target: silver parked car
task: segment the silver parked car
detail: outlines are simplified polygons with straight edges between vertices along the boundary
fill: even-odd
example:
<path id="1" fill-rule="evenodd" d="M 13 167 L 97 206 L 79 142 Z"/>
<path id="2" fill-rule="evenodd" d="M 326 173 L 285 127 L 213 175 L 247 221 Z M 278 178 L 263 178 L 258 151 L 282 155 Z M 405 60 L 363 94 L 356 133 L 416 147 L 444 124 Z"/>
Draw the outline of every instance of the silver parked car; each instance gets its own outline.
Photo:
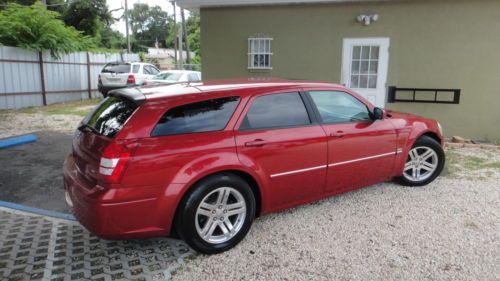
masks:
<path id="1" fill-rule="evenodd" d="M 138 86 L 144 85 L 144 83 L 147 79 L 151 79 L 161 72 L 156 66 L 148 63 L 134 62 L 115 62 L 106 64 L 99 75 L 98 84 L 98 90 L 106 97 L 108 92 L 115 89 Z"/>
<path id="2" fill-rule="evenodd" d="M 145 84 L 150 85 L 154 84 L 167 83 L 187 82 L 198 81 L 202 80 L 201 72 L 197 71 L 179 70 L 169 70 L 167 71 L 163 71 L 158 74 L 152 78 L 147 80 Z"/>

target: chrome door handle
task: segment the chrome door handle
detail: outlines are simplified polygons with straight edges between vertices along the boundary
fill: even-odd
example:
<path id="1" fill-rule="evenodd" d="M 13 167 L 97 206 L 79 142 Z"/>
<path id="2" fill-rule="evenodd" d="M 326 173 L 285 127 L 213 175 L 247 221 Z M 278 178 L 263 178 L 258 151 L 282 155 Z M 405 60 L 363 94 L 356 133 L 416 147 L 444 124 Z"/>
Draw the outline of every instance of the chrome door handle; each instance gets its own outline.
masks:
<path id="1" fill-rule="evenodd" d="M 267 142 L 261 139 L 255 139 L 257 140 L 246 142 L 245 143 L 245 147 L 260 147 L 266 144 Z"/>

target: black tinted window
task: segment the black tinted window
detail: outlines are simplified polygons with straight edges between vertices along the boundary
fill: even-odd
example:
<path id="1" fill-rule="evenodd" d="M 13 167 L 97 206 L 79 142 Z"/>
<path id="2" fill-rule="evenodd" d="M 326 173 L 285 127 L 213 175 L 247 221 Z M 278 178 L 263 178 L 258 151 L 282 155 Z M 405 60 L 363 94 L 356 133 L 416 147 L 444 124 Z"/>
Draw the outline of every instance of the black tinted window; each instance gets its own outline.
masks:
<path id="1" fill-rule="evenodd" d="M 173 108 L 167 111 L 161 118 L 151 134 L 154 136 L 161 136 L 188 133 L 201 132 L 216 131 L 224 129 L 239 102 L 239 97 L 226 97 L 224 98 L 208 100 L 189 104 Z"/>
<path id="2" fill-rule="evenodd" d="M 120 131 L 127 120 L 136 109 L 137 105 L 128 100 L 116 97 L 106 97 L 82 122 L 95 129 L 96 132 L 102 135 L 112 138 Z"/>
<path id="3" fill-rule="evenodd" d="M 262 96 L 255 99 L 240 128 L 244 130 L 254 129 L 297 126 L 310 124 L 311 122 L 306 109 L 302 100 L 298 93 L 283 93 L 281 94 L 274 94 Z"/>
<path id="4" fill-rule="evenodd" d="M 338 123 L 362 121 L 370 120 L 368 109 L 365 104 L 364 104 L 348 93 L 335 91 L 312 91 L 310 94 L 313 101 L 318 109 L 321 118 L 324 123 Z"/>
<path id="5" fill-rule="evenodd" d="M 109 63 L 103 68 L 102 73 L 129 73 L 131 65 L 127 63 Z"/>

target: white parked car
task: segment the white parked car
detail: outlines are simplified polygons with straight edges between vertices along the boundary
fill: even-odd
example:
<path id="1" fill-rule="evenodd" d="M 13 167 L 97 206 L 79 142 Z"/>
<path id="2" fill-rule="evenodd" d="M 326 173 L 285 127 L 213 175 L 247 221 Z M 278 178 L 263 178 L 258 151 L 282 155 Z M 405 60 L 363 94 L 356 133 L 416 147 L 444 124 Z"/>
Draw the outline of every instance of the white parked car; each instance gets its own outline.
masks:
<path id="1" fill-rule="evenodd" d="M 106 97 L 108 92 L 114 89 L 139 86 L 144 85 L 144 83 L 147 79 L 151 79 L 161 72 L 156 66 L 148 63 L 132 62 L 114 62 L 106 64 L 99 75 L 98 84 L 98 90 Z"/>
<path id="2" fill-rule="evenodd" d="M 196 81 L 202 81 L 201 72 L 197 71 L 177 70 L 170 70 L 168 71 L 163 71 L 161 72 L 151 79 L 146 80 L 146 85 L 165 83 L 189 82 Z"/>

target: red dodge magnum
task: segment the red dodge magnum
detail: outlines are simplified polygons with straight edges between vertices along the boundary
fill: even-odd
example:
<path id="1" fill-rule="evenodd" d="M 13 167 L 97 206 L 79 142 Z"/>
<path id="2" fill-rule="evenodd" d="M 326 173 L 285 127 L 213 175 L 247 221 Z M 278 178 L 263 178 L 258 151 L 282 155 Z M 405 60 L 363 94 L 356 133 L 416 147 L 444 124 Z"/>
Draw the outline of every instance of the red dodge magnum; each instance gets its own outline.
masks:
<path id="1" fill-rule="evenodd" d="M 100 103 L 81 123 L 74 137 L 72 152 L 64 163 L 64 178 L 67 201 L 77 219 L 90 231 L 105 239 L 119 239 L 163 236 L 176 233 L 198 252 L 217 253 L 232 248 L 245 237 L 255 217 L 393 179 L 406 186 L 420 186 L 428 184 L 439 175 L 444 165 L 443 134 L 437 121 L 409 114 L 380 109 L 349 89 L 329 83 L 277 80 L 191 83 L 116 90 Z"/>

